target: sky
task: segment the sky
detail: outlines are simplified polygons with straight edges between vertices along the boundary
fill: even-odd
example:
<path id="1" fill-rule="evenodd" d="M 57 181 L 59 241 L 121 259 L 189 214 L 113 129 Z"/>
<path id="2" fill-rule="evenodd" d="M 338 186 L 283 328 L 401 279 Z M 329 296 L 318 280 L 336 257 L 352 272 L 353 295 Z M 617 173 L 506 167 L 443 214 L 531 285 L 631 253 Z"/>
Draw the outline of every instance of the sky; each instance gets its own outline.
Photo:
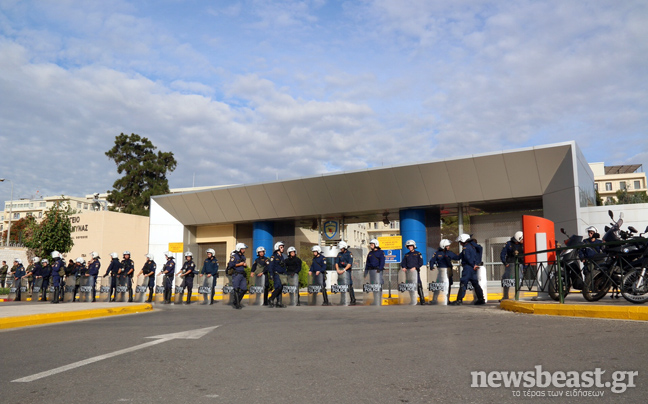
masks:
<path id="1" fill-rule="evenodd" d="M 159 150 L 173 152 L 179 166 L 168 176 L 170 188 L 266 182 L 335 172 L 442 159 L 575 140 L 589 162 L 648 165 L 648 3 L 644 1 L 469 1 L 399 0 L 209 1 L 151 0 L 146 1 L 0 0 L 0 177 L 14 181 L 14 199 L 65 194 L 79 196 L 110 190 L 118 176 L 115 163 L 105 156 L 119 133 L 135 133 L 150 139 Z M 0 201 L 10 200 L 11 183 L 0 183 Z"/>

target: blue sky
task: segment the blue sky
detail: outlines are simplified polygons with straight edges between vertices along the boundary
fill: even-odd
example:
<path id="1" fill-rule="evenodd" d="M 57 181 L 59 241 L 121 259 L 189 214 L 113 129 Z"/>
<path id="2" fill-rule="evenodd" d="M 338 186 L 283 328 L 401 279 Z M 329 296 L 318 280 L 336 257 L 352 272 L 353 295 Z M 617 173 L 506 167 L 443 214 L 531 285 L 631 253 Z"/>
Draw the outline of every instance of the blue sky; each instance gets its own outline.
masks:
<path id="1" fill-rule="evenodd" d="M 16 197 L 65 194 L 82 195 L 109 190 L 117 176 L 115 165 L 104 155 L 119 133 L 136 133 L 151 139 L 162 151 L 174 151 L 179 168 L 169 175 L 170 187 L 191 187 L 194 176 L 196 186 L 259 182 L 314 175 L 319 173 L 453 157 L 572 140 L 577 141 L 589 162 L 604 161 L 608 164 L 640 163 L 648 168 L 648 40 L 648 7 L 644 1 L 515 1 L 284 1 L 20 1 L 0 0 L 0 176 L 14 180 Z M 9 200 L 9 185 L 0 183 L 0 200 Z"/>

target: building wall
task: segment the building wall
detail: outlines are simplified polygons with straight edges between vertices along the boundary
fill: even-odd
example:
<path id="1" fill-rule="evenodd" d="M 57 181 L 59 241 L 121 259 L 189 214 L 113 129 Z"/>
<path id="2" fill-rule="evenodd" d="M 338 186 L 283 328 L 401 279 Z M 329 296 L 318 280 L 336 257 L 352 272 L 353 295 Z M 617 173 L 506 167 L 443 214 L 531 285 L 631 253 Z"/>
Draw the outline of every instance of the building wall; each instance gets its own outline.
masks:
<path id="1" fill-rule="evenodd" d="M 627 226 L 632 226 L 643 233 L 648 225 L 648 204 L 643 204 L 634 204 L 592 207 L 583 208 L 581 214 L 584 220 L 585 224 L 578 229 L 577 234 L 585 235 L 585 228 L 591 225 L 597 227 L 602 237 L 603 235 L 605 226 L 610 224 L 612 221 L 608 215 L 608 210 L 612 210 L 616 220 L 621 212 L 624 215 L 622 229 L 627 230 Z"/>

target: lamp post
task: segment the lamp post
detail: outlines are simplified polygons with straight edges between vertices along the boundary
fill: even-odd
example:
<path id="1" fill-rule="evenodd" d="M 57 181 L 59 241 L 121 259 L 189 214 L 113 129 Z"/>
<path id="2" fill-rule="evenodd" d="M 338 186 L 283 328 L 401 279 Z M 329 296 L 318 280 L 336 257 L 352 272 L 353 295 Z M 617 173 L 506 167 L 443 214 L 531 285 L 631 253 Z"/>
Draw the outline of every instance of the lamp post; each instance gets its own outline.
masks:
<path id="1" fill-rule="evenodd" d="M 14 186 L 13 181 L 7 179 L 12 185 L 11 189 L 10 208 L 8 225 L 6 242 L 6 246 L 9 246 L 10 237 L 11 223 L 12 218 L 13 198 L 13 188 Z M 6 179 L 4 178 L 0 178 L 0 182 L 4 182 Z"/>

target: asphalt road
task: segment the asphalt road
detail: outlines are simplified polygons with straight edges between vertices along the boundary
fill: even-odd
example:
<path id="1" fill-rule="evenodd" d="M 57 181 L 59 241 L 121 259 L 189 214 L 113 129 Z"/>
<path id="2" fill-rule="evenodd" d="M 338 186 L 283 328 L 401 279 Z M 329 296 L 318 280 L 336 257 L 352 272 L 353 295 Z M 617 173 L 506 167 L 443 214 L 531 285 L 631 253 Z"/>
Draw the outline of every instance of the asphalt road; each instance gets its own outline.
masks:
<path id="1" fill-rule="evenodd" d="M 251 307 L 236 311 L 219 303 L 213 306 L 165 306 L 151 313 L 11 330 L 1 332 L 0 403 L 113 403 L 117 402 L 244 403 L 419 403 L 442 402 L 481 403 L 536 402 L 646 402 L 648 368 L 645 354 L 647 323 L 640 322 L 535 316 L 500 311 L 495 305 L 451 307 L 427 306 L 343 307 L 299 307 L 283 309 Z M 548 398 L 549 391 L 574 391 L 567 388 L 471 387 L 471 371 L 534 371 L 539 364 L 543 371 L 594 371 L 596 367 L 606 371 L 602 380 L 610 380 L 613 371 L 639 371 L 634 380 L 636 385 L 619 394 L 612 393 L 609 388 L 579 389 L 604 393 L 599 398 Z M 96 356 L 155 341 L 147 337 L 217 326 L 199 339 L 175 339 L 72 369 L 31 382 L 11 382 L 18 379 Z M 546 395 L 542 399 L 525 397 L 525 393 Z"/>

